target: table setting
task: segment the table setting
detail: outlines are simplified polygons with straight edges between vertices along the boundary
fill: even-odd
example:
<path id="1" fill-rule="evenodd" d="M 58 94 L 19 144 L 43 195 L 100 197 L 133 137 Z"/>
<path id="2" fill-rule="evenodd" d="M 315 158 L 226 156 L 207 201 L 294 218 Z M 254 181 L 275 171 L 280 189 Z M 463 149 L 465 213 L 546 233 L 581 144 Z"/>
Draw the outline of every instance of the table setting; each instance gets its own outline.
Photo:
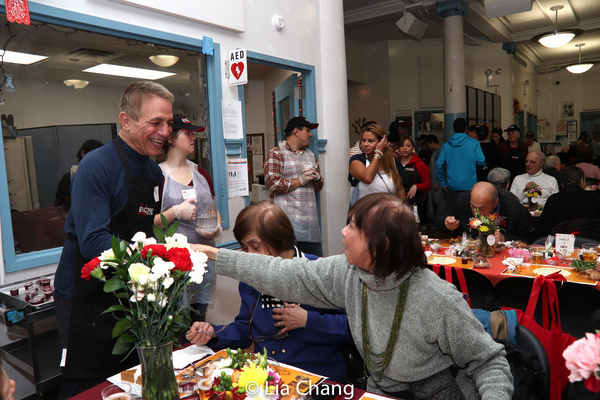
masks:
<path id="1" fill-rule="evenodd" d="M 490 279 L 494 284 L 508 276 L 519 276 L 527 278 L 534 278 L 542 275 L 561 280 L 596 286 L 600 278 L 600 267 L 598 263 L 599 248 L 593 244 L 584 245 L 580 248 L 574 248 L 568 252 L 562 246 L 557 250 L 552 241 L 548 244 L 539 246 L 531 245 L 517 241 L 510 241 L 495 243 L 493 247 L 495 251 L 491 257 L 482 257 L 479 252 L 478 241 L 464 237 L 448 239 L 436 239 L 422 235 L 422 243 L 429 266 L 437 264 L 476 270 Z M 553 274 L 560 274 L 562 278 Z"/>

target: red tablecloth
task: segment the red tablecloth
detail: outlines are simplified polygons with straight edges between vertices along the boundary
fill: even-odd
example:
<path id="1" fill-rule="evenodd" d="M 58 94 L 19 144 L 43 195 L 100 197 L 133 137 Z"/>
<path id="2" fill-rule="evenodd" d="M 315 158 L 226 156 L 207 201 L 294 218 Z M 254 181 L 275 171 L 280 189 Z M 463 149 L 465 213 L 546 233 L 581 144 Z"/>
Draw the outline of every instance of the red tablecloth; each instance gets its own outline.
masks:
<path id="1" fill-rule="evenodd" d="M 528 266 L 523 267 L 520 274 L 507 272 L 508 273 L 502 273 L 508 268 L 503 262 L 507 256 L 509 258 L 508 249 L 504 249 L 499 253 L 497 253 L 494 257 L 489 259 L 491 266 L 490 268 L 473 268 L 471 261 L 463 265 L 460 258 L 455 258 L 456 262 L 448 265 L 455 267 L 460 267 L 474 270 L 486 276 L 491 281 L 494 286 L 501 280 L 507 277 L 511 277 L 515 276 L 519 277 L 532 278 L 536 276 L 531 271 L 536 268 L 547 267 L 563 268 L 568 269 L 572 276 L 567 277 L 567 281 L 571 281 L 577 283 L 593 285 L 600 291 L 600 288 L 597 282 L 591 281 L 581 277 L 578 273 L 569 266 L 570 260 L 565 261 L 565 263 L 559 263 L 555 266 L 544 264 L 540 265 Z M 447 248 L 443 248 L 434 255 L 445 257 L 444 252 Z M 432 257 L 429 258 L 431 264 Z"/>

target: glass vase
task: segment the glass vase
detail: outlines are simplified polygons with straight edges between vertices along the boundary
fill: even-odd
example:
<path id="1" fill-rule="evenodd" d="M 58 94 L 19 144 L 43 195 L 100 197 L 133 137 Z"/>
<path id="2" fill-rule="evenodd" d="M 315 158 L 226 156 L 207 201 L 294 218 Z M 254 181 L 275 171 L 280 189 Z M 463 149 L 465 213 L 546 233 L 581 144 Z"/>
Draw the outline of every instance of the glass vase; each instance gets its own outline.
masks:
<path id="1" fill-rule="evenodd" d="M 527 197 L 527 206 L 530 211 L 535 211 L 536 207 L 536 204 L 533 202 L 532 197 Z"/>
<path id="2" fill-rule="evenodd" d="M 177 382 L 175 376 L 172 359 L 173 347 L 173 342 L 154 347 L 137 347 L 139 358 L 141 363 L 142 377 L 142 399 L 147 400 L 178 400 L 179 398 Z"/>
<path id="3" fill-rule="evenodd" d="M 479 234 L 478 251 L 478 255 L 485 257 L 490 258 L 494 257 L 494 252 L 495 238 L 493 230 L 486 232 L 480 232 Z"/>

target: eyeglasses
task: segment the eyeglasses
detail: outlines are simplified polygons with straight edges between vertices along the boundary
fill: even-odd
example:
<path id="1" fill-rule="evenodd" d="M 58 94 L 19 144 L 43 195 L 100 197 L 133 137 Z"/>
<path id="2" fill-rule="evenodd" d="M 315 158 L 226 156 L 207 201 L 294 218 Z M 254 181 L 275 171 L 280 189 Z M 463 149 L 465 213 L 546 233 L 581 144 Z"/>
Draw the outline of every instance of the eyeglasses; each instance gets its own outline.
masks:
<path id="1" fill-rule="evenodd" d="M 249 311 L 248 324 L 248 328 L 250 340 L 254 342 L 263 342 L 277 340 L 282 340 L 289 337 L 289 333 L 287 332 L 284 334 L 278 334 L 271 336 L 254 336 L 252 333 L 252 324 L 256 310 L 260 306 L 259 304 L 257 308 L 257 303 L 261 302 L 261 296 L 260 293 L 258 298 L 252 306 Z"/>

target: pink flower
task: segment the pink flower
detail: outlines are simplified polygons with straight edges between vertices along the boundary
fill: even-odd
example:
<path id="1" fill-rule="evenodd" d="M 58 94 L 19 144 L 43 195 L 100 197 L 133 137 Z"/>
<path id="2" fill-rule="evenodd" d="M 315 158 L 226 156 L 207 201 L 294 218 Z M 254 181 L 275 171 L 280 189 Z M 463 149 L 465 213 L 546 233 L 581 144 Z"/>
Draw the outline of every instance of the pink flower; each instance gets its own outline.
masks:
<path id="1" fill-rule="evenodd" d="M 595 371 L 600 370 L 600 338 L 591 333 L 586 333 L 585 337 L 576 341 L 572 344 L 563 352 L 563 356 L 566 362 L 566 366 L 571 372 L 568 379 L 572 382 L 588 379 Z"/>

